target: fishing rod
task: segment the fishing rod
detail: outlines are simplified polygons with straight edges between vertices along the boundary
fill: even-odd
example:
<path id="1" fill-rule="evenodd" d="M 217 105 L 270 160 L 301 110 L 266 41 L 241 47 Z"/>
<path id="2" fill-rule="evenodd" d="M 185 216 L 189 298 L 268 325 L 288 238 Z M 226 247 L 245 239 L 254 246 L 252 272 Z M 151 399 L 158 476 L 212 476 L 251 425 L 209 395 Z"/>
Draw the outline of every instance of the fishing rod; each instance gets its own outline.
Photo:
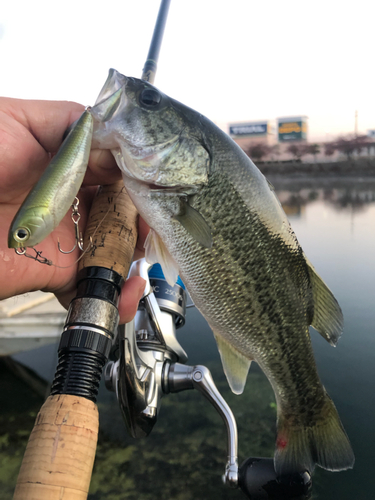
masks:
<path id="1" fill-rule="evenodd" d="M 17 481 L 13 500 L 37 499 L 42 500 L 83 500 L 87 498 L 96 450 L 99 422 L 96 401 L 103 367 L 106 363 L 119 320 L 118 305 L 122 285 L 128 274 L 138 235 L 137 228 L 138 214 L 125 190 L 123 182 L 119 181 L 113 185 L 101 186 L 91 208 L 85 234 L 84 249 L 90 243 L 90 252 L 86 252 L 80 262 L 77 280 L 77 295 L 71 302 L 58 351 L 58 365 L 49 396 L 39 412 L 27 445 Z M 144 75 L 149 81 L 153 80 L 169 7 L 170 0 L 162 0 L 148 57 L 145 64 Z"/>
<path id="2" fill-rule="evenodd" d="M 49 397 L 39 413 L 27 446 L 17 483 L 14 499 L 83 499 L 87 497 L 95 455 L 98 431 L 98 415 L 96 399 L 103 368 L 108 358 L 118 324 L 118 300 L 122 285 L 128 273 L 137 238 L 137 213 L 121 182 L 109 186 L 101 186 L 90 212 L 83 248 L 90 246 L 90 251 L 84 254 L 80 262 L 77 294 L 70 306 L 59 348 L 59 361 Z M 135 437 L 149 435 L 155 423 L 161 395 L 196 388 L 214 405 L 226 424 L 228 440 L 228 459 L 224 476 L 228 486 L 239 487 L 250 498 L 305 498 L 311 484 L 310 475 L 305 473 L 285 478 L 276 478 L 272 459 L 249 458 L 239 468 L 237 464 L 237 430 L 233 413 L 218 391 L 207 368 L 202 366 L 186 366 L 187 356 L 175 338 L 175 330 L 184 319 L 184 308 L 179 299 L 183 294 L 181 282 L 174 291 L 178 302 L 169 300 L 150 285 L 152 279 L 163 289 L 163 277 L 149 274 L 149 266 L 142 262 L 134 265 L 130 272 L 146 278 L 147 285 L 134 322 L 130 323 L 119 336 L 119 363 L 108 364 L 106 370 L 106 384 L 118 393 L 121 410 L 130 433 Z M 153 84 L 170 0 L 162 0 L 142 78 Z"/>

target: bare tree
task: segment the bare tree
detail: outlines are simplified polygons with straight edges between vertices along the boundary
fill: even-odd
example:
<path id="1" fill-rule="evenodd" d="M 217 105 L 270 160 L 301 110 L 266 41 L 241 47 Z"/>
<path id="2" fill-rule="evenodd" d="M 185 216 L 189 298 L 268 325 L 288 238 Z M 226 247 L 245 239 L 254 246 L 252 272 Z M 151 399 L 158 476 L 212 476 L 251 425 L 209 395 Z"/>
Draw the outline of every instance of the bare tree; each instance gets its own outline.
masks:
<path id="1" fill-rule="evenodd" d="M 365 136 L 348 136 L 346 137 L 340 137 L 334 142 L 334 146 L 336 150 L 346 155 L 348 160 L 351 160 L 355 152 L 360 153 L 363 148 L 367 147 L 368 143 L 368 138 Z"/>
<path id="2" fill-rule="evenodd" d="M 264 157 L 270 153 L 271 149 L 267 144 L 260 142 L 252 145 L 248 147 L 245 151 L 248 156 L 253 159 L 259 161 Z"/>
<path id="3" fill-rule="evenodd" d="M 326 156 L 332 156 L 336 150 L 337 151 L 346 155 L 348 160 L 352 159 L 354 153 L 361 153 L 363 150 L 367 150 L 368 153 L 371 142 L 366 135 L 357 136 L 351 135 L 347 136 L 340 136 L 335 140 L 328 142 L 324 144 L 324 152 Z"/>
<path id="4" fill-rule="evenodd" d="M 335 142 L 335 149 L 340 152 L 346 155 L 348 160 L 350 160 L 356 148 L 356 146 L 354 140 L 350 138 L 339 137 Z"/>
<path id="5" fill-rule="evenodd" d="M 300 161 L 303 155 L 304 156 L 306 153 L 306 145 L 304 144 L 297 144 L 293 143 L 289 145 L 286 151 L 289 153 L 291 153 L 295 159 Z"/>
<path id="6" fill-rule="evenodd" d="M 320 147 L 318 144 L 314 143 L 312 144 L 306 144 L 305 147 L 305 154 L 310 154 L 314 156 L 314 160 L 316 163 L 316 156 L 320 151 Z"/>
<path id="7" fill-rule="evenodd" d="M 336 149 L 335 144 L 334 142 L 328 142 L 324 144 L 324 152 L 325 156 L 331 156 L 335 153 Z"/>
<path id="8" fill-rule="evenodd" d="M 271 155 L 272 159 L 273 161 L 274 159 L 274 157 L 278 157 L 280 154 L 281 153 L 280 148 L 280 144 L 275 144 L 271 146 L 270 145 L 270 150 L 269 154 Z"/>

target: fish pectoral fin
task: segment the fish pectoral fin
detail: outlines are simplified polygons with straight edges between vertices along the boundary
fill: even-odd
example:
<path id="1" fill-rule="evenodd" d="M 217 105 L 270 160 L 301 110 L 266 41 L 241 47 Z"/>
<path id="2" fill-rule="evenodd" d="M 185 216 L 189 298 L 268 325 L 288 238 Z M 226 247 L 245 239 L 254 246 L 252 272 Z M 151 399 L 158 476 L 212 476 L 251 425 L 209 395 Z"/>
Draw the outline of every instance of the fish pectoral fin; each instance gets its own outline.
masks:
<path id="1" fill-rule="evenodd" d="M 233 393 L 240 394 L 243 392 L 252 360 L 247 358 L 238 351 L 226 340 L 221 336 L 214 333 L 221 359 L 224 371 L 229 385 Z"/>
<path id="2" fill-rule="evenodd" d="M 157 233 L 152 229 L 150 229 L 144 245 L 145 249 L 145 257 L 147 262 L 150 264 L 160 263 L 161 267 L 166 280 L 170 286 L 174 286 L 177 281 L 179 273 L 178 268 L 167 249 L 163 242 Z"/>
<path id="3" fill-rule="evenodd" d="M 332 345 L 335 346 L 342 333 L 343 327 L 343 315 L 340 306 L 335 298 L 324 282 L 316 272 L 311 263 L 306 259 L 313 295 L 314 312 L 311 326 L 318 331 L 318 333 Z"/>
<path id="4" fill-rule="evenodd" d="M 195 240 L 203 246 L 207 248 L 212 248 L 212 236 L 211 229 L 201 214 L 196 210 L 189 205 L 188 201 L 182 201 L 182 207 L 181 214 L 174 215 L 173 218 L 177 220 L 185 229 L 191 236 Z"/>

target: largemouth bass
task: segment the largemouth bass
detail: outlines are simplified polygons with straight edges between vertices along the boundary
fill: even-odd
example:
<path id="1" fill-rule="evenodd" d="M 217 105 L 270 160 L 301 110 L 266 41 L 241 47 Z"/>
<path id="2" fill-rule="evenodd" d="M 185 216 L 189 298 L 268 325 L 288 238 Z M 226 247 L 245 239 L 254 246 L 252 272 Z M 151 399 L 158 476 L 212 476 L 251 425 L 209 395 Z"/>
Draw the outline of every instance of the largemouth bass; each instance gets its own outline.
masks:
<path id="1" fill-rule="evenodd" d="M 98 147 L 111 149 L 122 172 L 126 188 L 139 212 L 151 228 L 146 244 L 146 257 L 152 262 L 159 262 L 168 281 L 172 284 L 181 276 L 194 302 L 211 327 L 217 342 L 226 376 L 233 391 L 238 394 L 243 391 L 251 361 L 255 360 L 267 376 L 274 390 L 277 403 L 277 436 L 274 460 L 277 475 L 306 470 L 313 471 L 315 464 L 329 470 L 341 470 L 353 467 L 354 456 L 336 409 L 319 380 L 310 341 L 309 325 L 313 326 L 330 344 L 335 345 L 342 331 L 343 317 L 337 301 L 307 259 L 270 184 L 243 151 L 223 132 L 204 116 L 167 96 L 148 83 L 134 78 L 128 78 L 112 70 L 92 112 L 99 121 L 101 116 L 111 117 L 94 129 L 94 142 Z M 115 111 L 103 110 L 102 99 L 115 95 Z"/>
<path id="2" fill-rule="evenodd" d="M 61 147 L 50 163 L 37 183 L 32 189 L 26 198 L 12 221 L 8 236 L 8 248 L 34 247 L 44 239 L 56 228 L 70 208 L 81 186 L 87 167 L 90 153 L 94 120 L 89 110 L 86 110 L 72 128 Z"/>

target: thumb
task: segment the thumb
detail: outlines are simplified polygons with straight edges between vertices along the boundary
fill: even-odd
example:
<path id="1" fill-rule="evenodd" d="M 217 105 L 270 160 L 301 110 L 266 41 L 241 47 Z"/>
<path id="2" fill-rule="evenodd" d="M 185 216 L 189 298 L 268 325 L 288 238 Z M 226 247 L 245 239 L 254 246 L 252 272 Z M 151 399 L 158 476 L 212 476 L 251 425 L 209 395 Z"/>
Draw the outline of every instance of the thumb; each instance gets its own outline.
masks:
<path id="1" fill-rule="evenodd" d="M 122 289 L 120 296 L 120 300 L 118 308 L 120 316 L 120 324 L 126 323 L 132 320 L 136 313 L 140 299 L 141 299 L 145 288 L 146 282 L 144 279 L 138 276 L 136 276 L 128 279 L 125 283 Z"/>

